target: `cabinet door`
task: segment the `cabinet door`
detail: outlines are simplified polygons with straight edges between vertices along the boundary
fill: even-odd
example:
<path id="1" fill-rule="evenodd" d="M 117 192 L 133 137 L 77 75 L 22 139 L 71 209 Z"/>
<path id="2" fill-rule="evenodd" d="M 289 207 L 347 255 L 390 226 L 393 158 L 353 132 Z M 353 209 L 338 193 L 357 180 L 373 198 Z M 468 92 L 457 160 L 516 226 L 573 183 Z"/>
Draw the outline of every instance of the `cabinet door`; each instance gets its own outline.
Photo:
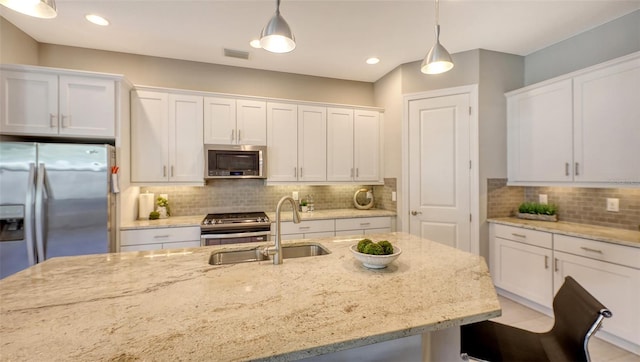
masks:
<path id="1" fill-rule="evenodd" d="M 298 172 L 297 141 L 297 127 L 298 123 L 297 114 L 297 106 L 289 104 L 277 103 L 268 103 L 267 106 L 268 165 L 268 177 L 269 181 L 297 181 Z"/>
<path id="2" fill-rule="evenodd" d="M 327 130 L 326 107 L 302 106 L 298 106 L 298 157 L 299 175 L 298 179 L 301 181 L 326 181 L 327 177 L 327 165 L 326 161 L 327 155 Z"/>
<path id="3" fill-rule="evenodd" d="M 109 80 L 76 76 L 59 76 L 59 110 L 60 124 L 59 135 L 101 137 L 111 138 L 115 137 L 115 126 L 116 120 L 115 111 L 115 81 Z"/>
<path id="4" fill-rule="evenodd" d="M 262 101 L 248 100 L 237 100 L 237 122 L 236 143 L 246 145 L 267 145 L 266 134 L 266 102 Z"/>
<path id="5" fill-rule="evenodd" d="M 235 143 L 236 115 L 236 101 L 233 99 L 224 98 L 204 97 L 204 144 L 231 144 Z"/>
<path id="6" fill-rule="evenodd" d="M 370 111 L 356 110 L 354 113 L 354 156 L 355 180 L 360 181 L 378 181 L 380 173 L 379 170 L 379 160 L 380 154 L 379 150 L 380 142 L 380 114 L 376 111 Z"/>
<path id="7" fill-rule="evenodd" d="M 58 79 L 57 75 L 18 72 L 2 70 L 0 74 L 0 132 L 8 134 L 43 135 L 57 135 L 58 131 Z"/>
<path id="8" fill-rule="evenodd" d="M 639 345 L 640 341 L 640 290 L 640 270 L 556 251 L 554 263 L 554 288 L 557 293 L 566 276 L 571 276 L 613 313 L 613 317 L 604 321 L 602 328 L 605 331 Z"/>
<path id="9" fill-rule="evenodd" d="M 553 278 L 551 265 L 552 261 L 552 250 L 533 246 L 495 237 L 492 242 L 492 276 L 495 286 L 530 300 L 548 308 L 552 308 L 553 290 L 552 282 Z"/>
<path id="10" fill-rule="evenodd" d="M 574 78 L 575 171 L 575 180 L 585 182 L 640 183 L 640 120 L 640 57 L 636 59 L 588 73 Z"/>
<path id="11" fill-rule="evenodd" d="M 508 134 L 508 173 L 509 181 L 554 182 L 571 182 L 573 177 L 573 150 L 572 83 L 571 78 L 510 96 L 507 100 Z"/>
<path id="12" fill-rule="evenodd" d="M 354 113 L 352 109 L 328 108 L 327 111 L 327 181 L 352 181 L 354 169 L 353 163 L 354 121 Z"/>
<path id="13" fill-rule="evenodd" d="M 183 95 L 178 95 L 170 94 L 169 99 L 169 181 L 180 182 L 202 182 L 204 178 L 203 123 L 203 97 L 199 96 Z"/>
<path id="14" fill-rule="evenodd" d="M 133 91 L 131 95 L 131 178 L 132 182 L 161 182 L 168 181 L 168 167 L 169 163 L 168 156 L 168 94 L 164 93 L 144 91 Z"/>

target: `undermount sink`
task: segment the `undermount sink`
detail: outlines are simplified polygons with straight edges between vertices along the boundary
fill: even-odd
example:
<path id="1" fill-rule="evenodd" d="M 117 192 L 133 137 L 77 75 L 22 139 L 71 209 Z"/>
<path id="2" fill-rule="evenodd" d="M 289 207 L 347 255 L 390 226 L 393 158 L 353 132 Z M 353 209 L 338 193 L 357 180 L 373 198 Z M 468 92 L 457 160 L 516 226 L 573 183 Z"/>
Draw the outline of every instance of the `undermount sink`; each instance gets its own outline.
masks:
<path id="1" fill-rule="evenodd" d="M 212 253 L 209 260 L 209 264 L 214 265 L 222 265 L 271 260 L 271 258 L 264 253 L 265 247 L 256 247 L 251 249 L 231 250 L 226 250 L 216 251 Z M 285 245 L 282 247 L 283 255 L 283 259 L 288 259 L 324 255 L 331 253 L 330 251 L 320 244 L 312 243 L 307 244 L 301 244 Z"/>

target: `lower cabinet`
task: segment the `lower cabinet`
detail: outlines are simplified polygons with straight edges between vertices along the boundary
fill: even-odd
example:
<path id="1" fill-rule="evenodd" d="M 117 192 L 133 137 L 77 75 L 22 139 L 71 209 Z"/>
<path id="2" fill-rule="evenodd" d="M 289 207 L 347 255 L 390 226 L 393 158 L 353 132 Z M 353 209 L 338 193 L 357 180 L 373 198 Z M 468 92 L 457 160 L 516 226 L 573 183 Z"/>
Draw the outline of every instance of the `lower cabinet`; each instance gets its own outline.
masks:
<path id="1" fill-rule="evenodd" d="M 552 275 L 552 237 L 550 233 L 519 229 L 501 225 L 494 225 L 493 232 L 493 242 L 491 252 L 491 272 L 494 283 L 497 287 L 532 301 L 547 308 L 551 308 L 553 296 Z"/>
<path id="2" fill-rule="evenodd" d="M 392 231 L 391 224 L 391 217 L 370 217 L 368 218 L 360 218 L 336 219 L 335 231 L 337 236 L 358 235 L 362 235 L 380 233 L 387 233 Z"/>
<path id="3" fill-rule="evenodd" d="M 196 227 L 172 227 L 147 229 L 121 230 L 121 241 L 120 252 L 135 251 L 154 250 L 193 247 L 200 247 L 200 226 Z"/>
<path id="4" fill-rule="evenodd" d="M 598 336 L 610 342 L 636 353 L 640 353 L 640 287 L 640 248 L 632 247 L 593 240 L 491 223 L 490 231 L 491 245 L 491 274 L 495 285 L 500 289 L 552 310 L 552 301 L 555 294 L 562 285 L 566 276 L 571 276 L 612 312 L 613 317 L 605 320 Z"/>

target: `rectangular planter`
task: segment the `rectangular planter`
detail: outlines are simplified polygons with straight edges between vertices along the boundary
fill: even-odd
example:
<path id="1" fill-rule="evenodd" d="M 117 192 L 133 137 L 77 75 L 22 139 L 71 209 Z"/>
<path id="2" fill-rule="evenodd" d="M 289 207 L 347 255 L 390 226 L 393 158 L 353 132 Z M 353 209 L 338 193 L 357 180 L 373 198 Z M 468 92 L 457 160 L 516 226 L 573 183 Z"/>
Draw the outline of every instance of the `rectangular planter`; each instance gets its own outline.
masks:
<path id="1" fill-rule="evenodd" d="M 518 212 L 517 217 L 523 219 L 535 220 L 544 221 L 549 221 L 556 222 L 559 220 L 558 219 L 557 215 L 551 215 L 535 214 L 523 213 L 519 213 Z"/>

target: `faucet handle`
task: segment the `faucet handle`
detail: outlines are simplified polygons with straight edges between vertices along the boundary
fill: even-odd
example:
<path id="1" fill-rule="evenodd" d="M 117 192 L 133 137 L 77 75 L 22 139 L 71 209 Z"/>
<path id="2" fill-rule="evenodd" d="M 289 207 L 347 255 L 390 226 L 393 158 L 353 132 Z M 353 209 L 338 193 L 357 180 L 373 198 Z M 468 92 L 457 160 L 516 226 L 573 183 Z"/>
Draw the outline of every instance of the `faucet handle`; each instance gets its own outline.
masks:
<path id="1" fill-rule="evenodd" d="M 262 254 L 266 256 L 272 256 L 276 254 L 277 253 L 277 249 L 273 246 L 268 246 L 270 247 L 266 247 L 262 250 Z"/>

